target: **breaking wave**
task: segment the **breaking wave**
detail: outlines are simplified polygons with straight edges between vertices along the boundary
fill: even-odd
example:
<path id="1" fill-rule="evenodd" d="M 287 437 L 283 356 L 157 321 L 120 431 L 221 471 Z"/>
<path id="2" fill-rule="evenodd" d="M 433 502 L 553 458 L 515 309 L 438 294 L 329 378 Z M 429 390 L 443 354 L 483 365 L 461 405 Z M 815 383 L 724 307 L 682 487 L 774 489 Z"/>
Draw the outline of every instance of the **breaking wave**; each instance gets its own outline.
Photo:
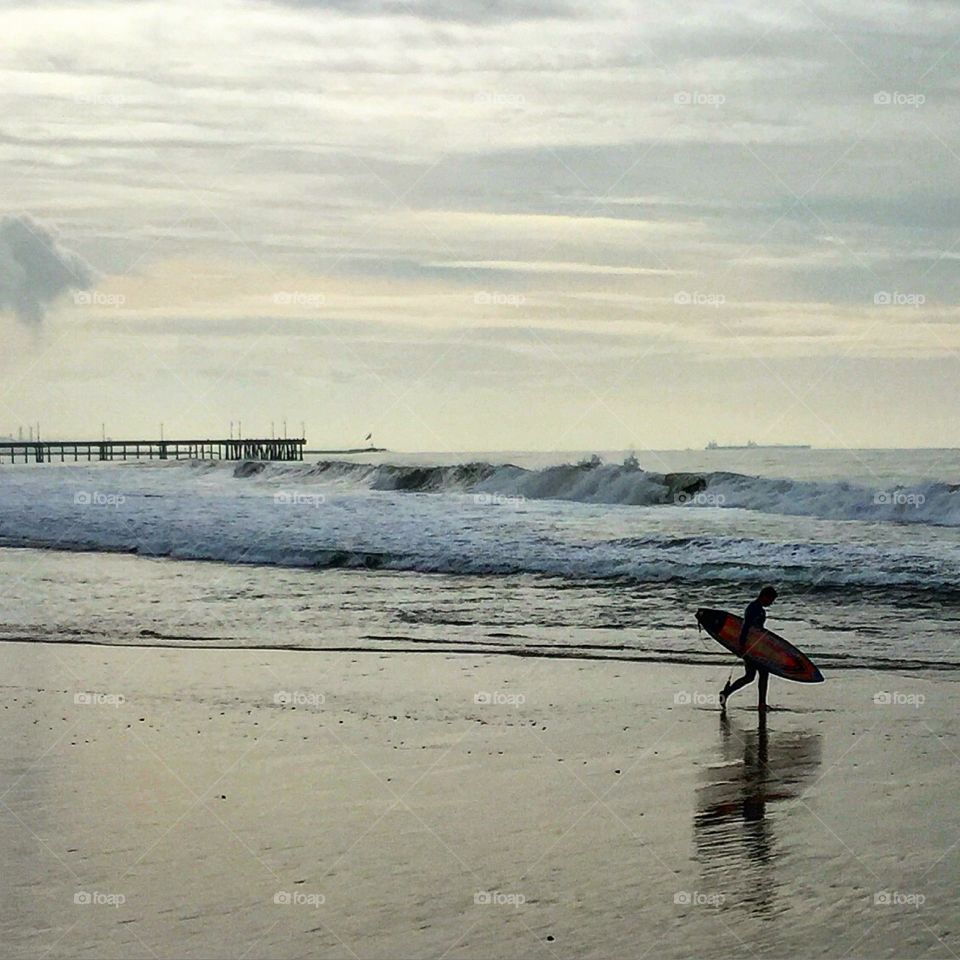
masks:
<path id="1" fill-rule="evenodd" d="M 960 526 L 960 483 L 930 482 L 913 486 L 869 487 L 848 482 L 818 482 L 751 476 L 727 472 L 703 472 L 655 473 L 633 466 L 589 462 L 530 470 L 515 465 L 475 462 L 450 466 L 412 466 L 323 461 L 293 465 L 287 464 L 242 463 L 233 468 L 234 476 L 294 484 L 325 483 L 363 486 L 371 490 L 419 493 L 470 493 L 479 497 L 567 501 L 595 504 L 750 510 L 763 513 L 828 519 Z M 199 469 L 208 470 L 210 465 L 198 465 Z"/>

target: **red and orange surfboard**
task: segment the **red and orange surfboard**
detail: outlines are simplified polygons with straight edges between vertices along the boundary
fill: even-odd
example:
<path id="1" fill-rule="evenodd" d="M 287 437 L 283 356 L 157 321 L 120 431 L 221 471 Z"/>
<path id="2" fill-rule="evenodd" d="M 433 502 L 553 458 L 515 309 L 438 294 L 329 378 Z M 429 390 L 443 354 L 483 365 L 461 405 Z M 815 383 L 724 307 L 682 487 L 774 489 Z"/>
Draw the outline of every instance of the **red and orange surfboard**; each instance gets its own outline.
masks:
<path id="1" fill-rule="evenodd" d="M 766 629 L 751 627 L 742 646 L 739 640 L 743 622 L 742 618 L 725 611 L 700 607 L 696 614 L 697 623 L 723 646 L 738 656 L 746 657 L 773 674 L 789 680 L 806 683 L 823 682 L 824 678 L 818 669 L 807 656 L 783 638 Z"/>

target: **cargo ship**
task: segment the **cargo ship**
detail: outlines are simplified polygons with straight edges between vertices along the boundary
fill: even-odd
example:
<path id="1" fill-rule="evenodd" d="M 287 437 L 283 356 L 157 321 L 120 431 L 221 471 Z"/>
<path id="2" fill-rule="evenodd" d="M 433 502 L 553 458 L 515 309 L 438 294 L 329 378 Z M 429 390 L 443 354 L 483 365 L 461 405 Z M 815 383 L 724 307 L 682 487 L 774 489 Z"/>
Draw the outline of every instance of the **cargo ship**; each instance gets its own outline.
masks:
<path id="1" fill-rule="evenodd" d="M 707 450 L 752 450 L 756 449 L 760 450 L 771 449 L 806 450 L 812 449 L 809 444 L 759 444 L 753 441 L 749 441 L 744 445 L 719 445 L 714 441 L 710 441 L 705 448 Z"/>

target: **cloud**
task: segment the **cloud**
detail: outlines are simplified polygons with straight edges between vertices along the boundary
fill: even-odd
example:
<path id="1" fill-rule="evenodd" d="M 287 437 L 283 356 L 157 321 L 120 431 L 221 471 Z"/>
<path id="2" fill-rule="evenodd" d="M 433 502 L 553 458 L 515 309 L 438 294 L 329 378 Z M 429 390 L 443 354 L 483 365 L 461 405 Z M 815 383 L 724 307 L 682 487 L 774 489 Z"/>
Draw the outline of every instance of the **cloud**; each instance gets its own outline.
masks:
<path id="1" fill-rule="evenodd" d="M 319 10 L 328 9 L 355 15 L 403 15 L 417 17 L 425 20 L 458 21 L 472 23 L 530 20 L 573 17 L 578 15 L 576 5 L 559 0 L 469 0 L 451 4 L 448 0 L 278 0 L 285 5 Z"/>
<path id="2" fill-rule="evenodd" d="M 60 246 L 54 231 L 26 215 L 0 217 L 0 311 L 10 311 L 23 323 L 32 326 L 39 325 L 43 320 L 49 305 L 70 289 L 87 290 L 94 283 L 95 271 L 79 255 Z"/>
<path id="3" fill-rule="evenodd" d="M 604 264 L 552 261 L 530 261 L 482 260 L 480 261 L 440 261 L 427 264 L 427 266 L 446 269 L 482 270 L 527 273 L 559 273 L 644 276 L 672 276 L 682 272 L 677 270 Z"/>

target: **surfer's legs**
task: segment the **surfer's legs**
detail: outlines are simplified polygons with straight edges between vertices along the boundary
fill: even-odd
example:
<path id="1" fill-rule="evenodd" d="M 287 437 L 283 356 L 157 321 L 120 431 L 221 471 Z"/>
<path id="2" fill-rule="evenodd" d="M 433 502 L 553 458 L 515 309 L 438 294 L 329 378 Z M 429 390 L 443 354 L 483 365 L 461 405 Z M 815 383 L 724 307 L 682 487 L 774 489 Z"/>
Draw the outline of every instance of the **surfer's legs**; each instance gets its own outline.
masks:
<path id="1" fill-rule="evenodd" d="M 767 711 L 767 704 L 766 699 L 769 671 L 759 668 L 758 697 L 758 711 L 763 712 Z"/>
<path id="2" fill-rule="evenodd" d="M 758 672 L 756 666 L 752 663 L 746 660 L 745 665 L 745 674 L 731 684 L 727 684 L 721 693 L 720 698 L 721 707 L 725 707 L 727 699 L 736 691 L 752 682 L 756 677 Z"/>

